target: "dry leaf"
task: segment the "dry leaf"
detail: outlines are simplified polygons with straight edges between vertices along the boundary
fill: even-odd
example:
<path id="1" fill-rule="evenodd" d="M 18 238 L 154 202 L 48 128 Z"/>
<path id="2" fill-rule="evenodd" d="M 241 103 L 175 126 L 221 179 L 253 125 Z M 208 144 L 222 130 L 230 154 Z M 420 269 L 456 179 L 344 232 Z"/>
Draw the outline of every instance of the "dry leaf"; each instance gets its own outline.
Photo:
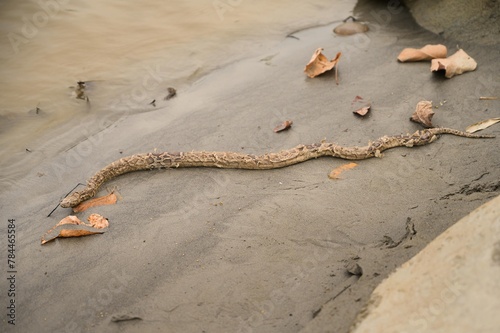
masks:
<path id="1" fill-rule="evenodd" d="M 370 111 L 371 107 L 370 105 L 363 107 L 357 110 L 353 111 L 353 113 L 362 117 L 363 117 Z"/>
<path id="2" fill-rule="evenodd" d="M 89 222 L 90 226 L 91 226 L 97 229 L 101 229 L 109 227 L 109 223 L 108 219 L 98 214 L 91 214 L 87 219 Z"/>
<path id="3" fill-rule="evenodd" d="M 355 108 L 354 109 L 353 113 L 356 115 L 363 117 L 370 111 L 371 107 L 371 102 L 368 102 L 364 100 L 361 96 L 356 96 L 354 100 L 351 103 L 351 107 Z"/>
<path id="4" fill-rule="evenodd" d="M 428 44 L 420 49 L 409 48 L 405 48 L 399 55 L 397 59 L 401 62 L 414 61 L 418 61 L 429 60 L 437 58 L 446 58 L 447 54 L 447 50 L 446 46 L 440 44 L 436 45 L 432 45 Z"/>
<path id="5" fill-rule="evenodd" d="M 425 127 L 434 127 L 432 124 L 432 118 L 434 114 L 434 112 L 432 108 L 432 102 L 430 101 L 422 101 L 417 104 L 415 112 L 411 116 L 410 120 L 421 124 Z"/>
<path id="6" fill-rule="evenodd" d="M 66 224 L 71 224 L 78 225 L 85 224 L 85 223 L 78 219 L 78 217 L 70 215 L 62 219 L 55 227 Z"/>
<path id="7" fill-rule="evenodd" d="M 94 230 L 88 230 L 89 227 L 83 226 L 81 226 L 77 229 L 61 229 L 58 235 L 53 238 L 46 240 L 42 240 L 42 244 L 44 244 L 47 242 L 56 238 L 64 238 L 75 237 L 79 237 L 96 234 L 100 234 L 104 233 L 104 231 Z"/>
<path id="8" fill-rule="evenodd" d="M 445 70 L 445 77 L 448 78 L 470 71 L 476 70 L 477 65 L 476 61 L 461 49 L 456 52 L 456 53 L 449 57 L 444 59 L 433 59 L 431 63 L 431 70 L 432 72 L 441 70 Z"/>
<path id="9" fill-rule="evenodd" d="M 75 216 L 68 216 L 63 219 L 52 228 L 43 235 L 41 239 L 41 243 L 42 245 L 59 237 L 77 237 L 89 235 L 94 234 L 101 234 L 105 232 L 105 230 L 101 230 L 102 228 L 106 228 L 109 224 L 106 219 L 101 216 L 97 214 L 93 214 L 87 219 L 91 222 L 88 224 L 84 223 Z M 105 220 L 106 222 L 102 221 Z"/>
<path id="10" fill-rule="evenodd" d="M 330 61 L 321 52 L 324 48 L 318 48 L 314 53 L 309 62 L 305 67 L 304 71 L 311 79 L 321 74 L 334 68 L 336 69 L 335 74 L 337 85 L 338 83 L 337 72 L 337 68 L 336 66 L 341 56 L 341 52 L 337 53 L 336 57 Z"/>
<path id="11" fill-rule="evenodd" d="M 351 163 L 345 164 L 338 167 L 332 170 L 328 176 L 331 179 L 339 179 L 339 176 L 343 171 L 351 169 L 357 166 L 357 164 L 352 162 Z"/>
<path id="12" fill-rule="evenodd" d="M 82 212 L 89 208 L 97 206 L 108 205 L 116 204 L 117 200 L 117 198 L 114 192 L 114 191 L 109 194 L 108 195 L 92 199 L 86 201 L 81 203 L 73 208 L 73 212 L 78 213 L 78 212 Z"/>
<path id="13" fill-rule="evenodd" d="M 492 118 L 490 119 L 484 120 L 469 126 L 466 128 L 466 132 L 471 133 L 473 133 L 487 128 L 499 122 L 500 122 L 500 118 Z"/>
<path id="14" fill-rule="evenodd" d="M 368 31 L 369 29 L 367 25 L 357 22 L 352 21 L 354 22 L 345 22 L 339 25 L 333 30 L 336 34 L 345 36 L 352 35 L 358 33 L 363 33 Z"/>
<path id="15" fill-rule="evenodd" d="M 292 127 L 293 121 L 289 120 L 287 120 L 285 121 L 274 128 L 274 132 L 277 133 L 282 131 L 287 130 Z"/>

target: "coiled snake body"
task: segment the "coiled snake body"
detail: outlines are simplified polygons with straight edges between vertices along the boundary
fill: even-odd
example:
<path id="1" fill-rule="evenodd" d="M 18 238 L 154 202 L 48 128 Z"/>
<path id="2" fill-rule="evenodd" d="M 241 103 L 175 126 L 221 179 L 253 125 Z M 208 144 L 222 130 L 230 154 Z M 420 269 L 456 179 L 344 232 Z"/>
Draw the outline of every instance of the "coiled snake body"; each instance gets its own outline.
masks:
<path id="1" fill-rule="evenodd" d="M 330 156 L 350 160 L 359 160 L 381 156 L 381 152 L 391 148 L 404 146 L 409 147 L 426 145 L 436 140 L 440 134 L 450 134 L 470 138 L 494 138 L 490 135 L 476 135 L 448 128 L 432 128 L 419 131 L 412 134 L 393 136 L 384 136 L 363 147 L 345 147 L 331 143 L 324 142 L 305 145 L 299 145 L 293 148 L 275 153 L 269 153 L 261 155 L 256 155 L 231 152 L 210 152 L 200 151 L 171 153 L 167 152 L 138 154 L 122 158 L 105 167 L 88 180 L 86 188 L 81 191 L 72 193 L 61 201 L 61 207 L 73 207 L 84 201 L 93 197 L 103 183 L 115 177 L 129 172 L 162 168 L 197 167 L 210 167 L 240 169 L 272 169 L 285 167 L 319 157 Z"/>

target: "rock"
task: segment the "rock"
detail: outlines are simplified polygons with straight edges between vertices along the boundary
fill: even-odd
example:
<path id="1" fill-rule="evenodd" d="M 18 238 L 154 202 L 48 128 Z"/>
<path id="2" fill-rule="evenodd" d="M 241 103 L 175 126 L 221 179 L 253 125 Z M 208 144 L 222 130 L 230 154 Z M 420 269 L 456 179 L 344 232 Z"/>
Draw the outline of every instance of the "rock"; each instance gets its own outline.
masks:
<path id="1" fill-rule="evenodd" d="M 414 257 L 399 268 L 377 287 L 363 310 L 358 315 L 350 331 L 355 333 L 376 332 L 416 332 L 453 332 L 457 333 L 480 332 L 497 332 L 500 325 L 500 283 L 498 278 L 500 274 L 500 195 L 466 216 L 439 236 Z"/>

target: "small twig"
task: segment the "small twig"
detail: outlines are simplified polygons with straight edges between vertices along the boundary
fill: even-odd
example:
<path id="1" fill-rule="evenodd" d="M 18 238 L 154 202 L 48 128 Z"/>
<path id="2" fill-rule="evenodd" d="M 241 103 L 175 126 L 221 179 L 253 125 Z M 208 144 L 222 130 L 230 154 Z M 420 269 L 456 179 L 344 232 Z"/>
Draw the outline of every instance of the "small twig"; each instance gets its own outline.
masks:
<path id="1" fill-rule="evenodd" d="M 79 183 L 75 186 L 75 187 L 70 190 L 64 197 L 66 197 L 75 190 L 78 186 L 83 185 L 81 186 L 85 186 L 85 184 Z M 53 212 L 60 206 L 60 201 L 56 206 L 47 216 L 48 217 L 50 217 Z"/>
<path id="2" fill-rule="evenodd" d="M 479 100 L 496 100 L 499 98 L 495 96 L 482 96 L 484 97 L 479 97 Z"/>
<path id="3" fill-rule="evenodd" d="M 350 19 L 352 19 L 353 22 L 357 21 L 356 20 L 356 18 L 352 16 L 350 16 L 343 20 L 344 23 L 348 21 Z"/>
<path id="4" fill-rule="evenodd" d="M 336 85 L 339 85 L 338 76 L 338 62 L 335 66 L 335 77 Z"/>

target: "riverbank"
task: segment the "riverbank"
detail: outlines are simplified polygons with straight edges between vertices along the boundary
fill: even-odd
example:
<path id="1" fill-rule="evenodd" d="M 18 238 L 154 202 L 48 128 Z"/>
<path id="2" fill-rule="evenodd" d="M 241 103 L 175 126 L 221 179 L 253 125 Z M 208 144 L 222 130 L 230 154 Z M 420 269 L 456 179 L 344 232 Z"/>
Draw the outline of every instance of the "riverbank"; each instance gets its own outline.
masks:
<path id="1" fill-rule="evenodd" d="M 132 173 L 108 182 L 100 193 L 116 188 L 122 198 L 117 205 L 98 207 L 78 215 L 83 219 L 95 212 L 108 217 L 111 227 L 102 235 L 60 240 L 40 246 L 40 236 L 72 211 L 59 208 L 48 219 L 46 215 L 72 187 L 112 161 L 131 154 L 150 151 L 237 151 L 256 155 L 325 140 L 344 145 L 362 145 L 381 136 L 413 132 L 421 128 L 408 120 L 420 100 L 432 100 L 437 107 L 434 125 L 461 129 L 480 120 L 499 116 L 499 101 L 480 101 L 476 92 L 489 92 L 488 77 L 499 70 L 497 47 L 464 43 L 459 45 L 479 63 L 477 70 L 449 79 L 429 73 L 429 63 L 398 64 L 396 57 L 403 48 L 442 43 L 453 53 L 457 44 L 420 28 L 404 8 L 362 2 L 355 9 L 355 15 L 368 22 L 369 33 L 342 38 L 331 33 L 336 23 L 291 32 L 278 43 L 257 54 L 216 69 L 182 89 L 163 107 L 133 114 L 121 113 L 80 126 L 66 138 L 82 138 L 37 165 L 7 191 L 0 193 L 3 220 L 16 219 L 18 275 L 18 324 L 13 331 L 186 332 L 346 332 L 376 286 L 387 276 L 463 216 L 498 194 L 498 146 L 499 128 L 494 126 L 483 132 L 496 135 L 497 139 L 469 139 L 445 135 L 428 146 L 388 150 L 381 159 L 359 160 L 356 167 L 335 180 L 327 178 L 331 170 L 347 162 L 339 159 L 322 158 L 279 170 L 257 171 L 206 169 L 179 169 Z M 332 59 L 338 51 L 343 53 L 339 65 L 339 86 L 331 73 L 309 80 L 302 70 L 318 46 Z M 352 114 L 351 103 L 358 95 L 373 102 L 368 118 L 360 119 Z M 293 119 L 292 129 L 278 134 L 273 132 L 275 124 Z M 347 264 L 361 266 L 362 276 L 347 273 Z"/>

